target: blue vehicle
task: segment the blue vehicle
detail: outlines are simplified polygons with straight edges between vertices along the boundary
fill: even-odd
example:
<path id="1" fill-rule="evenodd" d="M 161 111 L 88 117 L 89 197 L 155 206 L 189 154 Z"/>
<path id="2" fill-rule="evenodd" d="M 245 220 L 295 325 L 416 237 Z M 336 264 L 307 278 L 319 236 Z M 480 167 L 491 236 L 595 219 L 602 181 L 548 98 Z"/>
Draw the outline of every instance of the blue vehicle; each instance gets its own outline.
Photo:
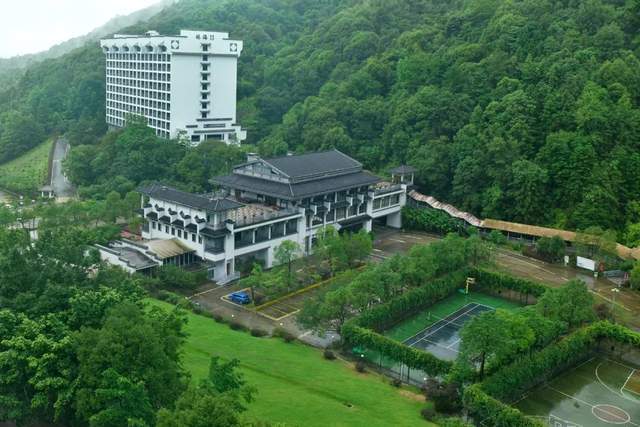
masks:
<path id="1" fill-rule="evenodd" d="M 239 292 L 235 292 L 230 295 L 230 300 L 235 303 L 245 305 L 243 304 L 248 304 L 252 301 L 250 297 L 246 292 L 242 291 L 237 291 Z"/>

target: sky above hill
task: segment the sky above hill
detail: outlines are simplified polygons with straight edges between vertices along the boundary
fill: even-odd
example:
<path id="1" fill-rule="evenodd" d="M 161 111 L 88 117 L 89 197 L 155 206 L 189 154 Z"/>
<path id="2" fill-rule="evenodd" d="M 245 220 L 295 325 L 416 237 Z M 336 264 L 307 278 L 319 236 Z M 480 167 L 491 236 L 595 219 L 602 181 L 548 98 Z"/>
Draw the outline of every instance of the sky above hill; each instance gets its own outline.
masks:
<path id="1" fill-rule="evenodd" d="M 7 57 L 43 51 L 54 45 L 74 37 L 83 35 L 104 24 L 110 19 L 118 15 L 125 15 L 154 4 L 159 0 L 6 0 L 2 0 L 0 4 L 0 57 Z"/>

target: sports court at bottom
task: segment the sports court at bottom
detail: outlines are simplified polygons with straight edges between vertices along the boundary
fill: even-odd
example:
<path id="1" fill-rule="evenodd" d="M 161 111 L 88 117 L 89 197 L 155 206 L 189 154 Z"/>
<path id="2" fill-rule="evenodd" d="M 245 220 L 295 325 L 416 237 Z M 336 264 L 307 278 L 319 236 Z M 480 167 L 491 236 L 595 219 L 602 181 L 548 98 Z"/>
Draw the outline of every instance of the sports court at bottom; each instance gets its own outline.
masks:
<path id="1" fill-rule="evenodd" d="M 575 427 L 640 426 L 640 402 L 639 371 L 640 367 L 600 357 L 596 357 L 588 360 L 574 368 L 568 370 L 547 383 L 533 390 L 513 406 L 525 414 L 548 420 L 551 427 Z"/>
<path id="2" fill-rule="evenodd" d="M 467 321 L 484 312 L 493 310 L 497 308 L 512 309 L 519 307 L 519 304 L 500 298 L 477 292 L 469 292 L 469 294 L 459 293 L 449 297 L 435 304 L 424 311 L 404 321 L 384 333 L 388 336 L 407 345 L 433 354 L 437 357 L 444 360 L 455 360 L 459 352 L 460 340 L 459 331 Z"/>

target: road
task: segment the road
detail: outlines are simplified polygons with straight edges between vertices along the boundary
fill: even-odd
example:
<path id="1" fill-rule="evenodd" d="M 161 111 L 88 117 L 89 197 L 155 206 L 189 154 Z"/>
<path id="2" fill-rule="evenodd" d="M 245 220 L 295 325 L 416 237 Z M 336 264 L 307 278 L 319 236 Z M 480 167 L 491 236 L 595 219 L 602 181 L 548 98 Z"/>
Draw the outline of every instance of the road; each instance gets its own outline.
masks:
<path id="1" fill-rule="evenodd" d="M 71 183 L 63 173 L 62 163 L 68 153 L 70 146 L 67 140 L 63 138 L 60 138 L 56 141 L 53 155 L 51 181 L 51 184 L 57 199 L 63 199 L 73 197 L 75 193 L 74 189 Z"/>

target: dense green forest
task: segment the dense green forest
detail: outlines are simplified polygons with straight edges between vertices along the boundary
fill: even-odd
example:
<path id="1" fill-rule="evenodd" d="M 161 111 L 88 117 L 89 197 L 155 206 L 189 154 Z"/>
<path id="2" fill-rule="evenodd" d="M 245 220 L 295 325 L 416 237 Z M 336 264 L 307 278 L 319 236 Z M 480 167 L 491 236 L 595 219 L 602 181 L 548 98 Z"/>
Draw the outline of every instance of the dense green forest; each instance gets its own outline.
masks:
<path id="1" fill-rule="evenodd" d="M 335 147 L 358 158 L 370 169 L 381 171 L 402 161 L 418 166 L 422 190 L 482 216 L 580 229 L 596 225 L 632 235 L 633 224 L 640 223 L 640 8 L 638 0 L 476 0 L 472 1 L 416 0 L 228 0 L 224 1 L 185 0 L 126 32 L 154 29 L 167 34 L 183 28 L 224 30 L 246 42 L 239 68 L 239 119 L 263 155 Z M 104 132 L 104 61 L 97 45 L 91 44 L 68 55 L 30 67 L 18 84 L 0 94 L 0 161 L 11 159 L 53 132 L 67 132 L 75 145 L 93 145 L 84 149 L 85 159 L 99 162 L 110 143 L 95 144 Z M 96 186 L 122 174 L 108 167 L 102 176 L 87 175 L 81 185 Z M 174 158 L 162 166 L 172 179 L 194 185 L 177 171 Z M 133 181 L 151 177 L 127 177 Z"/>

